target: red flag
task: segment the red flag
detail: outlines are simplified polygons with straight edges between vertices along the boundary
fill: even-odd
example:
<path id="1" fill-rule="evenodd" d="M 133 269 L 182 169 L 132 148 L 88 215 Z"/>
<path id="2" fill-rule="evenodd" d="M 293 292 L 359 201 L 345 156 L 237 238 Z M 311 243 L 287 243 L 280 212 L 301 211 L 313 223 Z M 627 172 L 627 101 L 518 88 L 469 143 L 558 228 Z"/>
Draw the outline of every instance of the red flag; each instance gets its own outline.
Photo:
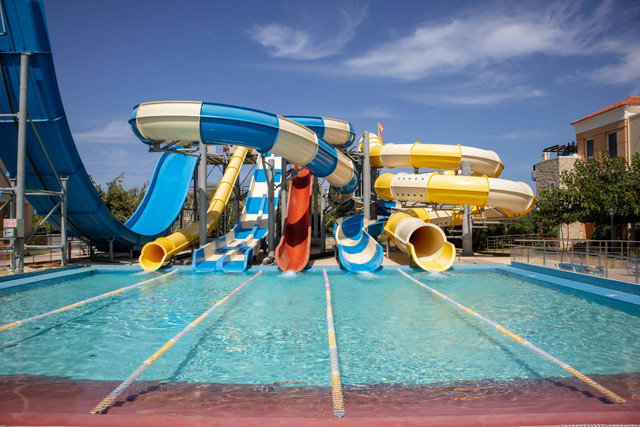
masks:
<path id="1" fill-rule="evenodd" d="M 382 132 L 384 128 L 384 126 L 380 123 L 379 122 L 377 123 L 378 129 L 378 136 L 380 140 L 383 140 Z"/>

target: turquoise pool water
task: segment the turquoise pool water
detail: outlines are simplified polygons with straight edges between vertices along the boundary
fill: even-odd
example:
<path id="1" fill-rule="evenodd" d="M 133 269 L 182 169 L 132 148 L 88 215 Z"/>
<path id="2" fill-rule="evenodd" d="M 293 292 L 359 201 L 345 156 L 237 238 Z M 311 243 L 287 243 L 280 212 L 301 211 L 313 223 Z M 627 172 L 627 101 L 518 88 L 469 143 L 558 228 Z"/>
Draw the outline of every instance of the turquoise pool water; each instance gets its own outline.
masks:
<path id="1" fill-rule="evenodd" d="M 566 376 L 566 372 L 437 297 L 392 270 L 358 276 L 329 269 L 335 323 L 343 382 L 350 385 L 388 383 L 422 384 L 468 380 L 528 378 Z M 156 362 L 140 379 L 157 379 L 171 381 L 265 384 L 274 383 L 329 386 L 330 378 L 325 311 L 326 307 L 322 269 L 300 274 L 265 272 L 225 303 Z M 231 275 L 203 274 L 182 270 L 166 279 L 161 279 L 125 293 L 0 333 L 0 375 L 22 374 L 56 376 L 98 380 L 122 380 L 159 347 L 225 295 L 255 273 Z M 607 299 L 492 270 L 457 271 L 440 275 L 410 271 L 411 275 L 520 335 L 586 374 L 613 374 L 640 371 L 640 311 L 627 306 L 623 309 Z M 12 322 L 153 277 L 158 273 L 102 272 L 92 276 L 0 294 L 0 325 Z"/>

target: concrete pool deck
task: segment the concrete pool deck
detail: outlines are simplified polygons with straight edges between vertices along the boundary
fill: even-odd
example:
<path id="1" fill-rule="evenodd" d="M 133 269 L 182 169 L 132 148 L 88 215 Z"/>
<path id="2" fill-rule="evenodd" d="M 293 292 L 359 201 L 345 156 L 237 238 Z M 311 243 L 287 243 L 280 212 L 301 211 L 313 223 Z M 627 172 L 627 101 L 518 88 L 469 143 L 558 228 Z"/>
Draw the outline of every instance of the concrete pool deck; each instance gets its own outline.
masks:
<path id="1" fill-rule="evenodd" d="M 93 381 L 21 375 L 0 377 L 0 424 L 111 425 L 237 425 L 244 426 L 279 425 L 326 425 L 330 423 L 364 426 L 386 425 L 471 426 L 523 426 L 563 424 L 627 424 L 640 422 L 640 374 L 600 375 L 594 377 L 628 399 L 624 404 L 613 404 L 590 390 L 576 378 L 555 378 L 507 381 L 470 381 L 444 385 L 409 386 L 401 384 L 379 384 L 366 387 L 344 387 L 346 419 L 332 418 L 331 392 L 329 387 L 282 387 L 277 384 L 257 385 L 227 384 L 163 383 L 156 381 L 138 381 L 103 415 L 92 415 L 88 413 L 117 383 L 108 381 Z"/>

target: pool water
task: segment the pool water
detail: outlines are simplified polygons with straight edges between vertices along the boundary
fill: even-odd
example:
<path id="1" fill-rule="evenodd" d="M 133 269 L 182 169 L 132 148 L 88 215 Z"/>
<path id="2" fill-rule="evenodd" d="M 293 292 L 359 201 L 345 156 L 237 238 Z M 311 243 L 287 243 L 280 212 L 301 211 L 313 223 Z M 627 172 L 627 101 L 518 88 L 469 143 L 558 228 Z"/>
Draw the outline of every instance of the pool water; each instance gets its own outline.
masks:
<path id="1" fill-rule="evenodd" d="M 352 385 L 388 383 L 425 384 L 489 379 L 498 380 L 567 376 L 566 372 L 466 313 L 450 305 L 391 269 L 375 274 L 348 274 L 332 268 L 329 272 L 332 294 L 333 310 L 343 383 Z M 324 280 L 320 268 L 301 274 L 263 273 L 216 310 L 148 369 L 139 379 L 242 384 L 330 385 Z M 157 349 L 207 309 L 255 273 L 223 275 L 182 271 L 119 295 L 11 329 L 0 333 L 0 375 L 22 374 L 56 376 L 97 380 L 123 380 Z M 625 305 L 624 309 L 606 299 L 494 270 L 461 270 L 438 274 L 409 271 L 411 275 L 528 340 L 587 375 L 640 372 L 640 311 Z M 0 294 L 0 324 L 9 323 L 159 275 L 155 273 L 103 272 L 92 276 Z"/>

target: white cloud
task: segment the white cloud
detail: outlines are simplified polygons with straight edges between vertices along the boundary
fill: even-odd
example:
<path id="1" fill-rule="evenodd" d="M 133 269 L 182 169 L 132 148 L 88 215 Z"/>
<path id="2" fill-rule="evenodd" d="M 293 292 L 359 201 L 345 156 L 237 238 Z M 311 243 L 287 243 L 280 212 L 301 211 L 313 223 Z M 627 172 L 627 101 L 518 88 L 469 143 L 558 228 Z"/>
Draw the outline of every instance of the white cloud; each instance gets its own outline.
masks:
<path id="1" fill-rule="evenodd" d="M 352 5 L 346 2 L 341 2 L 338 7 L 337 14 L 338 18 L 337 28 L 331 28 L 330 24 L 320 27 L 318 31 L 312 31 L 313 26 L 304 16 L 300 16 L 298 25 L 294 26 L 277 23 L 273 23 L 265 25 L 256 25 L 249 33 L 253 39 L 269 50 L 269 54 L 274 57 L 301 60 L 310 60 L 328 57 L 337 53 L 349 42 L 353 39 L 356 29 L 363 21 L 367 13 L 368 5 Z M 330 37 L 325 37 L 326 34 L 334 34 Z"/>
<path id="2" fill-rule="evenodd" d="M 609 83 L 628 83 L 640 79 L 640 47 L 630 48 L 623 37 L 610 35 L 613 1 L 605 1 L 592 11 L 583 11 L 583 2 L 558 2 L 525 10 L 514 5 L 497 9 L 483 5 L 483 10 L 467 10 L 465 15 L 443 23 L 426 23 L 419 26 L 410 34 L 384 44 L 345 61 L 343 65 L 349 73 L 412 81 L 450 73 L 466 73 L 475 74 L 502 67 L 535 55 L 560 56 L 607 54 L 618 54 L 622 56 L 621 63 L 607 66 L 590 74 L 593 79 Z"/>
<path id="3" fill-rule="evenodd" d="M 612 84 L 626 84 L 640 81 L 640 45 L 636 45 L 634 46 L 629 46 L 628 51 L 622 55 L 622 60 L 618 63 L 605 66 L 595 70 L 588 75 L 592 80 L 603 83 Z"/>
<path id="4" fill-rule="evenodd" d="M 501 89 L 495 87 L 467 89 L 462 90 L 458 88 L 447 90 L 439 93 L 413 94 L 406 95 L 400 97 L 422 104 L 443 106 L 441 105 L 462 106 L 478 106 L 495 105 L 501 103 L 510 101 L 531 99 L 545 96 L 546 92 L 542 90 L 528 87 L 518 86 Z"/>
<path id="5" fill-rule="evenodd" d="M 374 107 L 366 107 L 362 109 L 354 109 L 353 111 L 329 112 L 326 116 L 339 119 L 350 118 L 364 118 L 385 119 L 396 118 L 397 116 L 393 113 L 386 109 L 373 106 Z"/>
<path id="6" fill-rule="evenodd" d="M 127 144 L 134 143 L 138 140 L 133 133 L 129 124 L 125 120 L 108 122 L 104 127 L 84 132 L 76 133 L 73 134 L 74 139 L 81 143 L 89 142 L 90 143 L 117 144 Z"/>
<path id="7" fill-rule="evenodd" d="M 519 139 L 528 139 L 548 137 L 550 135 L 546 132 L 541 130 L 522 130 L 518 131 L 508 132 L 499 136 L 499 138 L 504 139 L 514 140 Z"/>

